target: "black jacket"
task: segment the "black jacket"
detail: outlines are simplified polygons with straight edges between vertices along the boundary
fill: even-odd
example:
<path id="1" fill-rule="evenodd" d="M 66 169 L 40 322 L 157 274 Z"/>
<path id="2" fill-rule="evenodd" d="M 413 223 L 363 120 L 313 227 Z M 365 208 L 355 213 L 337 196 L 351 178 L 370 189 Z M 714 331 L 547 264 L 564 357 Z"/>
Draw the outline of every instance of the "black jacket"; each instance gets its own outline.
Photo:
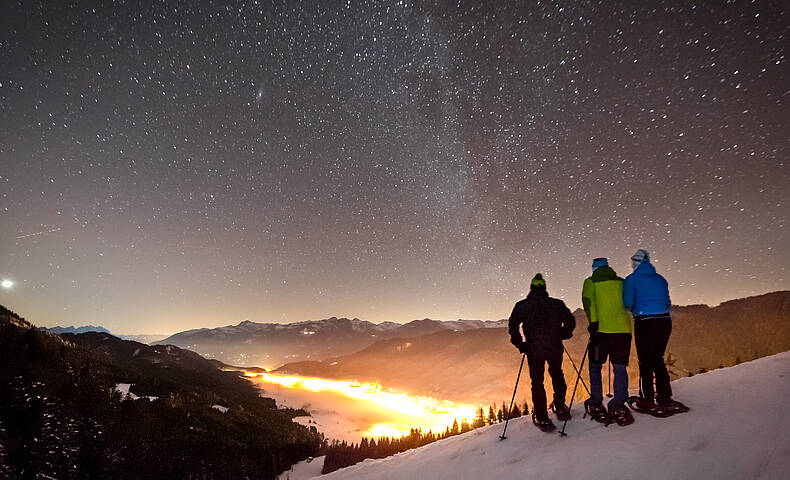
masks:
<path id="1" fill-rule="evenodd" d="M 549 297 L 545 290 L 532 290 L 525 299 L 517 302 L 509 319 L 509 332 L 514 346 L 521 342 L 521 335 L 519 329 L 522 328 L 526 340 L 521 349 L 531 358 L 538 359 L 550 359 L 562 355 L 563 349 L 562 340 L 570 338 L 575 327 L 575 319 L 572 313 L 561 300 Z"/>

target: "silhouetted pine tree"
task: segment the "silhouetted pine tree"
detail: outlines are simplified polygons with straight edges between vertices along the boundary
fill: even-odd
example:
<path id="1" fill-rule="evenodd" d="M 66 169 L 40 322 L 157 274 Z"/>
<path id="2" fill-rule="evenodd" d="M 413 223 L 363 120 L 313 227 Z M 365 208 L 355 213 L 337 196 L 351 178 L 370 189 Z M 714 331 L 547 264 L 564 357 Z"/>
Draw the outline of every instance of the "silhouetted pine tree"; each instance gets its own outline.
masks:
<path id="1" fill-rule="evenodd" d="M 471 429 L 471 427 L 469 423 L 466 419 L 463 419 L 461 423 L 460 433 L 465 433 L 470 431 Z"/>
<path id="2" fill-rule="evenodd" d="M 493 406 L 489 406 L 489 411 L 487 420 L 487 424 L 490 425 L 497 423 L 497 417 Z"/>
<path id="3" fill-rule="evenodd" d="M 510 418 L 517 418 L 523 415 L 517 404 L 514 404 L 513 407 L 512 411 L 510 413 Z"/>
<path id="4" fill-rule="evenodd" d="M 482 405 L 481 404 L 476 413 L 476 416 L 472 424 L 472 428 L 478 428 L 486 425 L 485 415 L 484 410 Z"/>

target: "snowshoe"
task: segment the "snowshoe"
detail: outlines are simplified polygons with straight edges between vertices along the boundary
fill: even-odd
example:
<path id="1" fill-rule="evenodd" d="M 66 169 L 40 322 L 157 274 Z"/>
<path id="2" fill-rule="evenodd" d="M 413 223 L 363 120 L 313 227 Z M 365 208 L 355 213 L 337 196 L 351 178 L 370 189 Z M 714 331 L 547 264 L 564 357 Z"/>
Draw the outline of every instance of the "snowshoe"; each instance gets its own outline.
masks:
<path id="1" fill-rule="evenodd" d="M 630 396 L 627 401 L 628 406 L 632 409 L 638 412 L 660 418 L 667 418 L 675 413 L 660 405 L 658 405 L 644 398 L 635 396 Z"/>
<path id="2" fill-rule="evenodd" d="M 541 431 L 546 432 L 550 432 L 555 430 L 555 426 L 547 416 L 543 417 L 539 417 L 534 414 L 532 416 L 533 424 L 538 427 Z"/>
<path id="3" fill-rule="evenodd" d="M 558 420 L 562 421 L 566 421 L 570 419 L 571 415 L 570 411 L 567 406 L 563 403 L 557 406 L 553 401 L 549 407 L 557 416 Z"/>
<path id="4" fill-rule="evenodd" d="M 627 407 L 623 406 L 612 409 L 610 409 L 609 414 L 612 419 L 620 426 L 626 426 L 632 424 L 634 421 L 634 419 Z"/>
<path id="5" fill-rule="evenodd" d="M 585 417 L 589 415 L 592 420 L 602 423 L 607 426 L 614 421 L 613 420 L 608 413 L 602 406 L 596 405 L 592 405 L 589 400 L 584 401 L 585 413 Z"/>
<path id="6" fill-rule="evenodd" d="M 688 412 L 691 409 L 682 403 L 677 401 L 670 398 L 664 399 L 659 398 L 657 404 L 662 408 L 672 413 L 672 414 Z"/>

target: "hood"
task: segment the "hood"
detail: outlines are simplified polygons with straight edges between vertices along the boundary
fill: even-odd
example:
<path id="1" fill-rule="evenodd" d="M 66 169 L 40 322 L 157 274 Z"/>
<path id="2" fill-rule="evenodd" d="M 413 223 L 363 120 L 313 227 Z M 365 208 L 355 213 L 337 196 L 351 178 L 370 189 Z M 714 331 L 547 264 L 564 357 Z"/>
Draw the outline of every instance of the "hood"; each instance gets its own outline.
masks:
<path id="1" fill-rule="evenodd" d="M 613 269 L 607 265 L 596 268 L 591 277 L 593 281 L 597 282 L 609 280 L 615 280 L 619 278 Z"/>
<path id="2" fill-rule="evenodd" d="M 655 267 L 647 261 L 642 261 L 633 273 L 647 275 L 651 275 L 656 273 Z"/>

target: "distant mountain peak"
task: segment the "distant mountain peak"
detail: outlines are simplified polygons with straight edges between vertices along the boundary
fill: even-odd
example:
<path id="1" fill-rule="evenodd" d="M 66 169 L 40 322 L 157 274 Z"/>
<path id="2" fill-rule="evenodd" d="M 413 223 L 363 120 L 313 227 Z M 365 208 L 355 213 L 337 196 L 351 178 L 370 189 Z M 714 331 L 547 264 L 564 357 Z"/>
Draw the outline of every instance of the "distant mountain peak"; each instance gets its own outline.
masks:
<path id="1" fill-rule="evenodd" d="M 101 326 L 86 325 L 78 327 L 75 326 L 63 327 L 58 326 L 49 328 L 45 327 L 38 327 L 43 331 L 45 331 L 57 334 L 62 334 L 69 333 L 78 334 L 90 332 L 94 332 L 105 333 L 110 334 L 111 332 L 105 328 Z"/>

